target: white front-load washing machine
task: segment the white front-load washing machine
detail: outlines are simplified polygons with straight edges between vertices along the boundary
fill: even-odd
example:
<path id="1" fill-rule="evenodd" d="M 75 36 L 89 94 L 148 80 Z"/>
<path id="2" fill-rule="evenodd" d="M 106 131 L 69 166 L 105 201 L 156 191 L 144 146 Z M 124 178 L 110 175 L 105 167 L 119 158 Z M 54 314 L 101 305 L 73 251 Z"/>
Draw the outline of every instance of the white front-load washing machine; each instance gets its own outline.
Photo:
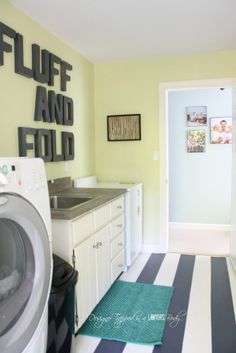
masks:
<path id="1" fill-rule="evenodd" d="M 48 299 L 51 285 L 52 269 L 51 224 L 49 200 L 46 175 L 43 160 L 36 158 L 0 158 L 0 353 L 45 353 L 47 342 L 48 312 Z"/>

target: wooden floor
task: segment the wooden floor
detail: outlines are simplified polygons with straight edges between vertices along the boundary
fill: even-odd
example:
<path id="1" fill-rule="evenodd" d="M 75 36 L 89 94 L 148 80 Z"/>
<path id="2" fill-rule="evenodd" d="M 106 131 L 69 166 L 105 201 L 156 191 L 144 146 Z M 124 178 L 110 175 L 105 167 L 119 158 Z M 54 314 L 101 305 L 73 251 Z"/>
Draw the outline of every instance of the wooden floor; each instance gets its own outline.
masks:
<path id="1" fill-rule="evenodd" d="M 170 253 L 165 255 L 164 254 L 140 255 L 128 272 L 123 274 L 120 279 L 132 282 L 136 281 L 161 285 L 174 286 L 175 290 L 169 310 L 169 320 L 167 321 L 161 346 L 149 346 L 105 340 L 97 338 L 79 335 L 74 339 L 72 353 L 192 353 L 236 353 L 236 274 L 228 258 L 220 257 L 183 255 Z"/>

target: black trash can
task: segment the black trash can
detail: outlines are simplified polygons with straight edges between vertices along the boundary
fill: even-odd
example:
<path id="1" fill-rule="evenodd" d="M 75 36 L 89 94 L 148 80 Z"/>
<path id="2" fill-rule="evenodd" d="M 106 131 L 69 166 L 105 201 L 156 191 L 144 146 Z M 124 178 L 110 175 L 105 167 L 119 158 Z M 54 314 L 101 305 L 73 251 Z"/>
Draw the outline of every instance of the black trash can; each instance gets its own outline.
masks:
<path id="1" fill-rule="evenodd" d="M 75 286 L 78 276 L 78 272 L 70 265 L 66 261 L 54 254 L 53 255 L 53 273 L 51 290 L 49 300 L 48 328 L 48 332 L 47 353 L 69 353 L 71 350 L 71 345 L 74 323 L 75 311 L 74 313 L 75 305 Z"/>

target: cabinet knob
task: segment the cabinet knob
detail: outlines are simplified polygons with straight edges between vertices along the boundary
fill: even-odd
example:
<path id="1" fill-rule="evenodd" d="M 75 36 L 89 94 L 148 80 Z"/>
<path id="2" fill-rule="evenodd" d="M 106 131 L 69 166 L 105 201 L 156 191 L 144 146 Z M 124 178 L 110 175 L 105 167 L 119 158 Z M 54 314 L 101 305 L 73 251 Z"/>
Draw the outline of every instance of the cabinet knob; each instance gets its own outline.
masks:
<path id="1" fill-rule="evenodd" d="M 97 245 L 97 247 L 102 246 L 104 244 L 102 242 L 98 242 Z"/>
<path id="2" fill-rule="evenodd" d="M 119 243 L 116 245 L 123 247 L 123 243 Z"/>
<path id="3" fill-rule="evenodd" d="M 119 268 L 123 268 L 123 264 L 119 264 L 118 266 Z"/>
<path id="4" fill-rule="evenodd" d="M 122 206 L 120 205 L 116 207 L 118 208 L 116 209 L 122 209 Z"/>
<path id="5" fill-rule="evenodd" d="M 117 226 L 118 228 L 122 228 L 124 226 L 122 224 L 118 224 Z"/>
<path id="6" fill-rule="evenodd" d="M 94 245 L 93 244 L 93 248 L 97 249 L 98 247 L 98 243 Z"/>

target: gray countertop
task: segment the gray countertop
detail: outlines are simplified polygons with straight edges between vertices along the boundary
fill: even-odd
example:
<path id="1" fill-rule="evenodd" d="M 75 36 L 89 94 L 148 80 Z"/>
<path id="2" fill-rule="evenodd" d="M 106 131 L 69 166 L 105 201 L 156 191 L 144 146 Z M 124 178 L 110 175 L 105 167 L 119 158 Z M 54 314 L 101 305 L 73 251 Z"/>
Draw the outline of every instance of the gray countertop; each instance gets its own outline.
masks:
<path id="1" fill-rule="evenodd" d="M 65 188 L 67 189 L 52 192 L 50 189 L 50 196 L 56 195 L 65 196 L 72 196 L 84 198 L 91 198 L 91 200 L 74 207 L 71 209 L 51 209 L 51 219 L 57 219 L 72 220 L 81 216 L 89 212 L 94 210 L 98 207 L 102 206 L 125 193 L 127 191 L 124 189 L 111 189 L 89 188 Z"/>

